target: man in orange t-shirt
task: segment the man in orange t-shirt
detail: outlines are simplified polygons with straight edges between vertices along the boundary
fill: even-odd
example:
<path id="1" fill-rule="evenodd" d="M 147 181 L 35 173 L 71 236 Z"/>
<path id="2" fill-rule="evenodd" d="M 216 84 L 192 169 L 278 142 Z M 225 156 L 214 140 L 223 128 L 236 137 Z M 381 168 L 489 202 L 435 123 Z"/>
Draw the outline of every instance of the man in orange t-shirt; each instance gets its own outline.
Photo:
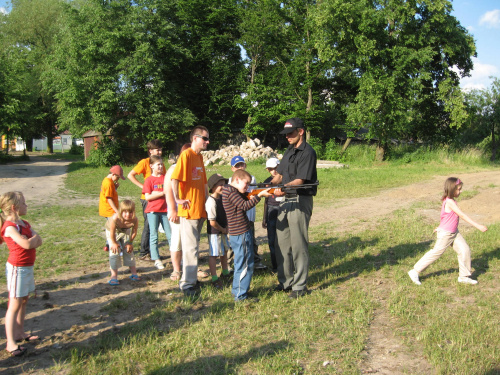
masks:
<path id="1" fill-rule="evenodd" d="M 145 198 L 144 194 L 142 194 L 140 199 L 142 207 L 144 222 L 144 226 L 141 237 L 141 244 L 139 258 L 141 260 L 151 260 L 149 240 L 150 236 L 149 225 L 146 214 L 144 212 L 148 203 Z M 143 181 L 151 175 L 150 160 L 149 157 L 139 161 L 139 162 L 128 174 L 128 179 L 142 190 L 144 184 L 137 180 L 137 175 L 143 175 Z M 160 140 L 156 139 L 148 142 L 147 144 L 149 156 L 154 155 L 162 156 L 162 144 Z"/>
<path id="2" fill-rule="evenodd" d="M 190 148 L 181 153 L 171 177 L 172 186 L 175 200 L 178 206 L 178 216 L 180 217 L 181 231 L 181 241 L 183 256 L 183 273 L 180 282 L 180 288 L 186 296 L 195 296 L 200 292 L 196 289 L 198 265 L 199 245 L 200 237 L 204 221 L 207 217 L 205 209 L 205 202 L 209 195 L 208 192 L 207 180 L 201 151 L 206 150 L 209 143 L 209 134 L 208 129 L 203 126 L 196 126 L 191 132 L 190 136 L 191 144 Z"/>

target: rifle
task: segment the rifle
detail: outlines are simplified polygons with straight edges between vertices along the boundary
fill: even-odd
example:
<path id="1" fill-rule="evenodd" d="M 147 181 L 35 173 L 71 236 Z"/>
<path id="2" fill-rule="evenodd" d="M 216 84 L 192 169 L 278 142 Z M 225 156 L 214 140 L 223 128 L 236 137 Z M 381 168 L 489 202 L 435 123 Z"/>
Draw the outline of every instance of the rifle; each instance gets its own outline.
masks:
<path id="1" fill-rule="evenodd" d="M 250 199 L 252 196 L 257 195 L 262 191 L 269 189 L 269 193 L 271 193 L 271 194 L 277 189 L 285 190 L 290 189 L 298 189 L 306 187 L 314 186 L 318 186 L 319 185 L 319 181 L 312 183 L 288 186 L 283 185 L 285 184 L 280 184 L 272 186 L 268 186 L 269 184 L 262 183 L 254 184 L 249 185 L 258 187 L 256 188 L 251 191 L 247 193 L 247 197 Z"/>

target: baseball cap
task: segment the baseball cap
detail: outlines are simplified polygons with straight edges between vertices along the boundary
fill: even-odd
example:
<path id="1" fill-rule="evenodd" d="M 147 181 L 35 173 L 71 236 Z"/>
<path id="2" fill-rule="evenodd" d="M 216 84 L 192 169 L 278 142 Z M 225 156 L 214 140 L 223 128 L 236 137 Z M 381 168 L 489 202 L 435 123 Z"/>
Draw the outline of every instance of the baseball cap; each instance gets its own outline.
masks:
<path id="1" fill-rule="evenodd" d="M 121 179 L 125 180 L 124 176 L 123 175 L 123 170 L 121 166 L 117 165 L 110 167 L 110 172 L 114 174 L 119 176 Z"/>
<path id="2" fill-rule="evenodd" d="M 299 128 L 305 129 L 305 127 L 303 121 L 299 118 L 291 118 L 286 121 L 284 126 L 284 130 L 281 131 L 280 134 L 288 134 L 295 130 L 296 129 L 301 129 Z"/>
<path id="3" fill-rule="evenodd" d="M 269 168 L 276 168 L 280 163 L 279 159 L 275 158 L 271 158 L 266 161 L 266 169 Z"/>
<path id="4" fill-rule="evenodd" d="M 212 189 L 218 182 L 223 180 L 226 185 L 228 183 L 228 179 L 224 178 L 222 175 L 218 174 L 213 174 L 208 180 L 207 184 L 210 192 Z"/>
<path id="5" fill-rule="evenodd" d="M 245 163 L 245 161 L 243 157 L 238 155 L 239 156 L 234 156 L 231 160 L 231 165 L 233 168 L 236 164 L 241 163 Z"/>

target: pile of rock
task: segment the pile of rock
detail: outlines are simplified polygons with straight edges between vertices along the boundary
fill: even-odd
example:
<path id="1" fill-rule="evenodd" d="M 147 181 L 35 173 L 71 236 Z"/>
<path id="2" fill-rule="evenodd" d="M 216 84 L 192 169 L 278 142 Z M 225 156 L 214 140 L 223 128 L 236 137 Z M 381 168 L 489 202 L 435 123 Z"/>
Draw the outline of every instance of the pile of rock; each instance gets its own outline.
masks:
<path id="1" fill-rule="evenodd" d="M 241 143 L 241 145 L 231 145 L 221 148 L 218 150 L 202 151 L 205 166 L 217 164 L 218 165 L 230 165 L 230 162 L 233 157 L 239 155 L 243 157 L 247 162 L 253 160 L 260 158 L 264 158 L 267 159 L 273 157 L 280 159 L 282 158 L 282 154 L 276 153 L 272 148 L 263 146 L 258 138 Z"/>

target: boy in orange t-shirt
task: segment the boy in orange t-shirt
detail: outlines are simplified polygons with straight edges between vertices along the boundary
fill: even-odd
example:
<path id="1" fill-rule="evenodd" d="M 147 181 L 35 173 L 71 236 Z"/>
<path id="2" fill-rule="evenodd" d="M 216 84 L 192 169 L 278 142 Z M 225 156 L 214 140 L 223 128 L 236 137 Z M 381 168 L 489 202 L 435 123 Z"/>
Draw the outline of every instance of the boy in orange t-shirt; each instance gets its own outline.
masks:
<path id="1" fill-rule="evenodd" d="M 111 167 L 109 173 L 103 180 L 101 186 L 99 202 L 99 215 L 105 217 L 107 220 L 119 211 L 118 206 L 119 205 L 117 189 L 119 185 L 118 180 L 121 179 L 125 180 L 122 167 L 118 165 L 114 165 L 116 166 Z M 109 245 L 107 242 L 103 250 L 108 251 L 109 249 Z"/>

